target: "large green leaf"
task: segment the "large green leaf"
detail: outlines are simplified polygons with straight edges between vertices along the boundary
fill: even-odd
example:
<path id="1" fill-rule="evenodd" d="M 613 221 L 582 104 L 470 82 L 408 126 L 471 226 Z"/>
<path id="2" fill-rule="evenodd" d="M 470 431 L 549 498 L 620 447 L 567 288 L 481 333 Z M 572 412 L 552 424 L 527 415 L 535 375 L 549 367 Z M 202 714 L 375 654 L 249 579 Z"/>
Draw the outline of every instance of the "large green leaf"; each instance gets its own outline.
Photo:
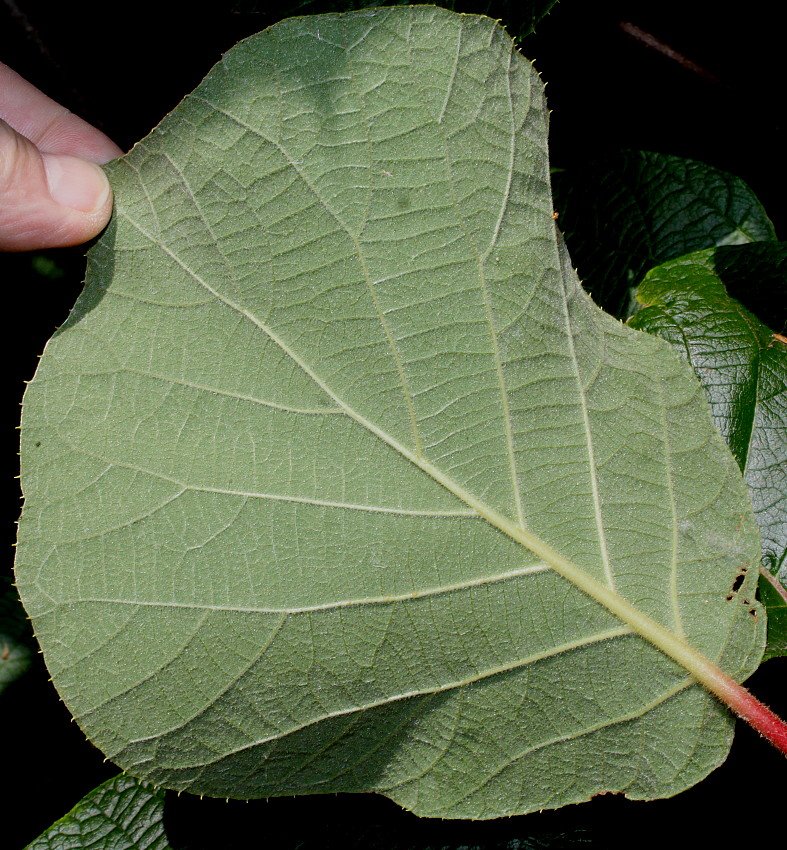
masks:
<path id="1" fill-rule="evenodd" d="M 651 267 L 688 253 L 721 245 L 734 245 L 775 239 L 773 226 L 753 192 L 741 179 L 705 163 L 656 152 L 623 150 L 556 174 L 554 179 L 555 203 L 571 254 L 584 284 L 599 305 L 619 317 L 627 317 L 631 307 L 631 288 L 636 286 Z"/>
<path id="2" fill-rule="evenodd" d="M 107 781 L 89 793 L 65 816 L 29 845 L 26 850 L 172 850 L 165 833 L 163 819 L 165 792 L 122 774 Z"/>
<path id="3" fill-rule="evenodd" d="M 762 537 L 763 564 L 787 589 L 787 345 L 726 291 L 725 282 L 742 292 L 746 289 L 741 278 L 748 270 L 753 273 L 754 290 L 767 277 L 784 281 L 787 276 L 787 244 L 779 243 L 766 246 L 747 246 L 700 251 L 669 262 L 650 270 L 637 291 L 637 299 L 644 307 L 630 319 L 631 326 L 660 335 L 688 360 L 706 391 L 716 425 L 730 446 L 745 477 Z M 785 615 L 787 605 L 764 576 L 759 584 L 769 603 L 769 656 L 787 652 Z M 774 315 L 779 308 L 777 298 L 771 311 Z"/>
<path id="4" fill-rule="evenodd" d="M 609 789 L 640 799 L 673 794 L 704 777 L 727 754 L 733 725 L 726 711 L 689 674 L 701 652 L 740 680 L 760 662 L 766 625 L 759 606 L 725 599 L 741 568 L 758 562 L 759 542 L 740 471 L 712 423 L 702 389 L 666 342 L 623 326 L 600 311 L 582 291 L 552 221 L 545 108 L 540 80 L 500 27 L 489 19 L 415 6 L 286 21 L 234 48 L 164 123 L 111 169 L 118 213 L 90 256 L 87 289 L 46 351 L 24 401 L 22 470 L 25 498 L 16 575 L 56 685 L 84 731 L 111 757 L 140 778 L 205 794 L 258 797 L 306 792 L 379 791 L 423 815 L 487 818 L 561 805 Z M 752 569 L 743 579 L 743 595 L 754 592 Z"/>

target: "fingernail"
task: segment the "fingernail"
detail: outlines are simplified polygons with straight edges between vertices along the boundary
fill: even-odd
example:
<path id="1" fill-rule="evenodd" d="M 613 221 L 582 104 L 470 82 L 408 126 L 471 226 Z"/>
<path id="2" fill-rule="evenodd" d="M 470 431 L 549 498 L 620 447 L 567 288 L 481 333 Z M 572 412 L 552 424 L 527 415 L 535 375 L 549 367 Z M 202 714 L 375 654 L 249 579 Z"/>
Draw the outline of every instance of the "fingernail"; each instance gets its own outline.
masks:
<path id="1" fill-rule="evenodd" d="M 79 158 L 65 155 L 42 154 L 50 195 L 55 202 L 79 211 L 91 213 L 101 210 L 105 205 L 110 193 L 110 185 L 104 172 L 95 164 Z"/>

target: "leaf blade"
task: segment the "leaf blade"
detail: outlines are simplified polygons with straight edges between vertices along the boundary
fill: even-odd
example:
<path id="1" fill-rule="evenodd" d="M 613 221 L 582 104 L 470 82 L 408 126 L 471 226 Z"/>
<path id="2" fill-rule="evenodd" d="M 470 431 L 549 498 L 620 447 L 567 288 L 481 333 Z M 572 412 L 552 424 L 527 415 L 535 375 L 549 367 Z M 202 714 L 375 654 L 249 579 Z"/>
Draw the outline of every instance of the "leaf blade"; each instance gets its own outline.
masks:
<path id="1" fill-rule="evenodd" d="M 493 22 L 424 8 L 288 21 L 235 49 L 181 108 L 112 171 L 119 215 L 91 257 L 91 285 L 48 350 L 26 400 L 25 519 L 18 574 L 40 634 L 58 635 L 47 658 L 62 695 L 96 742 L 123 765 L 158 782 L 218 794 L 256 796 L 309 790 L 380 790 L 422 814 L 484 818 L 584 799 L 601 788 L 641 797 L 677 792 L 719 763 L 729 744 L 729 720 L 683 670 L 620 623 L 622 614 L 682 646 L 681 633 L 736 676 L 752 670 L 761 651 L 762 623 L 722 597 L 739 563 L 756 557 L 754 532 L 733 462 L 712 427 L 700 390 L 663 343 L 626 329 L 600 312 L 582 293 L 550 217 L 545 105 L 533 72 Z M 569 782 L 566 764 L 582 765 Z"/>

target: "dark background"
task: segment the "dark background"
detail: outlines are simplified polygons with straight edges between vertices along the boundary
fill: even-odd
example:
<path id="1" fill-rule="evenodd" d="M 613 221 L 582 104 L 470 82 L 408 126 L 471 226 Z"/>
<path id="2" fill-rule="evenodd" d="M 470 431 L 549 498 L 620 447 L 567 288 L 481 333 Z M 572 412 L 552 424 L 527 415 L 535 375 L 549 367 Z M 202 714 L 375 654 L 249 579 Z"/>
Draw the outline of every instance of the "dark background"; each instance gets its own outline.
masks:
<path id="1" fill-rule="evenodd" d="M 552 116 L 550 141 L 553 166 L 581 167 L 582 158 L 620 148 L 653 150 L 702 160 L 744 178 L 760 198 L 783 240 L 787 234 L 784 168 L 784 50 L 778 3 L 750 2 L 730 16 L 717 2 L 676 0 L 562 0 L 521 46 L 545 79 Z M 383 798 L 372 795 L 243 802 L 199 801 L 186 795 L 168 801 L 166 825 L 177 847 L 194 848 L 384 847 L 395 837 L 402 847 L 518 846 L 504 842 L 579 830 L 592 848 L 720 841 L 722 846 L 760 837 L 762 823 L 777 822 L 782 812 L 768 812 L 768 803 L 784 790 L 787 771 L 783 758 L 746 727 L 740 728 L 729 760 L 703 783 L 671 800 L 641 803 L 610 795 L 560 810 L 487 823 L 420 821 Z M 112 137 L 125 150 L 142 137 L 193 88 L 233 43 L 275 21 L 275 15 L 232 14 L 226 2 L 175 10 L 174 5 L 0 2 L 0 60 Z M 10 850 L 24 846 L 102 780 L 117 772 L 84 738 L 63 707 L 40 664 L 0 698 L 0 847 Z M 5 333 L 11 340 L 3 371 L 2 456 L 7 460 L 3 530 L 7 570 L 19 507 L 16 460 L 19 407 L 24 382 L 32 377 L 38 357 L 51 333 L 64 320 L 81 287 L 84 248 L 47 252 L 54 265 L 54 278 L 39 254 L 0 255 Z M 749 687 L 783 716 L 787 714 L 787 659 L 774 659 L 749 680 Z M 619 24 L 632 22 L 701 67 L 693 70 L 627 35 Z M 275 838 L 278 825 L 289 838 Z"/>

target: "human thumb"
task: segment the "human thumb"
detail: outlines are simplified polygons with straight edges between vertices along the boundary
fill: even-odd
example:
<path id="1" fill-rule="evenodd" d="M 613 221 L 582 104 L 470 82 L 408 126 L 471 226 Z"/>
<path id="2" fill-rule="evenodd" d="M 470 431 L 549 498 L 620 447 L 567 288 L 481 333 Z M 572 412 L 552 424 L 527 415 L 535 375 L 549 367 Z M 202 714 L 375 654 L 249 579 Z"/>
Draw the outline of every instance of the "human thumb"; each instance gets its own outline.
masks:
<path id="1" fill-rule="evenodd" d="M 105 227 L 111 215 L 112 197 L 109 182 L 99 166 L 81 158 L 63 154 L 41 153 L 33 143 L 0 119 L 0 251 L 19 251 L 76 245 L 91 239 Z"/>

